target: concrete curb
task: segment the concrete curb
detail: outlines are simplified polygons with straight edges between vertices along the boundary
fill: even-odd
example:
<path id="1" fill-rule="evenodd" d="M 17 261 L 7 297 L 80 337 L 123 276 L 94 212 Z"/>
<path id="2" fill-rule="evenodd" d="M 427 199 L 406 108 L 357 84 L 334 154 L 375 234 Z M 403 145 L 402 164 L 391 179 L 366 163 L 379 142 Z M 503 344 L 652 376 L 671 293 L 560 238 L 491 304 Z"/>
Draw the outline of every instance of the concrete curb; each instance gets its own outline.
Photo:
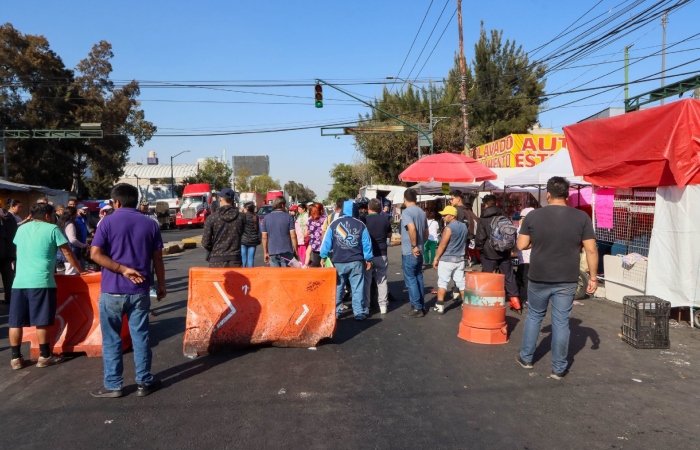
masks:
<path id="1" fill-rule="evenodd" d="M 172 255 L 183 251 L 188 249 L 192 249 L 196 248 L 198 243 L 201 244 L 202 235 L 189 238 L 182 239 L 182 241 L 169 242 L 164 244 L 163 253 L 165 255 Z"/>

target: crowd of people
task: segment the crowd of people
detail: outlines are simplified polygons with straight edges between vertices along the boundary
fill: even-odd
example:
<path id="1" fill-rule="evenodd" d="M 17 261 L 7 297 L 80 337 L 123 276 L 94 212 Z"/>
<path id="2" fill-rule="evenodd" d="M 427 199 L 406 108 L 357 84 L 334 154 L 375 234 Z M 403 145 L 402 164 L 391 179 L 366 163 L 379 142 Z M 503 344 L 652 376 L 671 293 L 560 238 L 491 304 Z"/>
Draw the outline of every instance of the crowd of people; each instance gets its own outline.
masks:
<path id="1" fill-rule="evenodd" d="M 104 379 L 101 387 L 90 392 L 94 397 L 109 398 L 122 396 L 123 369 L 120 333 L 125 315 L 132 338 L 136 368 L 137 395 L 146 396 L 161 386 L 150 372 L 151 356 L 148 338 L 151 297 L 161 300 L 167 294 L 160 227 L 145 204 L 138 205 L 138 190 L 129 184 L 116 184 L 111 193 L 111 200 L 100 205 L 100 220 L 93 225 L 85 213 L 87 208 L 73 200 L 56 208 L 43 199 L 32 206 L 27 217 L 22 217 L 22 202 L 8 198 L 5 209 L 0 209 L 0 267 L 6 299 L 10 299 L 9 328 L 13 370 L 26 366 L 20 348 L 23 327 L 35 326 L 41 354 L 36 367 L 46 367 L 63 362 L 63 356 L 52 354 L 47 329 L 55 323 L 56 301 L 55 262 L 63 262 L 66 276 L 85 272 L 85 255 L 102 268 L 100 318 L 103 340 Z M 484 196 L 481 217 L 476 216 L 460 191 L 451 192 L 451 202 L 435 215 L 418 207 L 416 190 L 405 190 L 399 230 L 401 237 L 401 264 L 410 307 L 402 316 L 420 319 L 427 314 L 423 271 L 426 266 L 437 269 L 438 287 L 434 313 L 444 314 L 448 287 L 452 281 L 459 292 L 452 300 L 465 300 L 465 272 L 472 248 L 480 251 L 482 271 L 503 273 L 504 288 L 512 309 L 521 310 L 519 284 L 525 284 L 529 309 L 525 322 L 523 344 L 516 362 L 530 370 L 540 327 L 551 301 L 552 309 L 552 377 L 559 379 L 566 374 L 569 332 L 568 323 L 577 286 L 580 248 L 584 246 L 589 267 L 597 267 L 597 253 L 592 223 L 587 214 L 566 205 L 569 187 L 567 180 L 554 176 L 547 185 L 548 207 L 523 209 L 518 230 L 497 205 L 494 195 Z M 336 268 L 336 314 L 339 319 L 346 308 L 342 301 L 349 291 L 354 319 L 361 321 L 369 317 L 371 286 L 376 283 L 380 314 L 388 313 L 388 244 L 392 236 L 391 218 L 379 199 L 357 201 L 339 198 L 331 215 L 320 203 L 288 205 L 284 196 L 273 199 L 272 212 L 261 218 L 256 215 L 254 204 L 235 205 L 235 192 L 228 187 L 219 192 L 220 207 L 205 221 L 202 241 L 209 267 L 224 268 L 253 267 L 257 246 L 262 244 L 265 263 L 273 267 Z M 517 250 L 522 263 L 515 274 L 510 260 Z M 594 293 L 597 281 L 592 273 L 586 292 Z"/>
<path id="2" fill-rule="evenodd" d="M 451 192 L 449 205 L 437 212 L 425 211 L 417 205 L 417 192 L 412 189 L 405 190 L 399 225 L 402 257 L 401 265 L 410 307 L 402 316 L 409 318 L 422 318 L 427 314 L 423 270 L 430 267 L 437 270 L 438 284 L 434 313 L 445 314 L 448 288 L 452 281 L 460 294 L 453 294 L 452 300 L 460 301 L 465 299 L 465 271 L 478 257 L 482 271 L 503 273 L 506 297 L 511 309 L 521 312 L 524 306 L 530 307 L 525 324 L 523 345 L 517 360 L 525 368 L 532 368 L 532 358 L 542 320 L 551 301 L 553 312 L 553 378 L 561 378 L 565 375 L 569 333 L 568 322 L 578 282 L 578 268 L 581 245 L 585 248 L 589 267 L 597 267 L 597 253 L 591 220 L 586 213 L 567 206 L 569 184 L 563 177 L 552 177 L 547 186 L 548 207 L 535 209 L 529 206 L 522 210 L 517 224 L 502 211 L 493 195 L 483 196 L 480 218 L 460 190 Z M 237 215 L 227 199 L 223 200 L 226 207 L 213 214 L 205 225 L 203 245 L 211 254 L 210 267 L 252 267 L 255 247 L 262 242 L 265 263 L 273 267 L 335 267 L 337 273 L 336 288 L 336 313 L 339 318 L 347 307 L 342 303 L 349 290 L 354 318 L 360 322 L 370 315 L 370 297 L 372 285 L 376 284 L 380 314 L 386 314 L 388 309 L 387 269 L 389 264 L 387 250 L 392 231 L 388 208 L 377 199 L 338 199 L 333 213 L 327 214 L 320 203 L 291 205 L 288 209 L 284 196 L 273 200 L 272 211 L 261 220 L 256 216 L 252 204 L 243 205 Z M 589 294 L 595 291 L 597 281 L 593 273 L 586 289 Z M 512 264 L 514 257 L 520 260 L 516 271 Z"/>
<path id="3" fill-rule="evenodd" d="M 111 199 L 100 204 L 99 220 L 90 220 L 86 206 L 71 198 L 67 206 L 50 204 L 44 197 L 31 206 L 28 216 L 22 217 L 22 202 L 8 198 L 5 209 L 0 208 L 0 252 L 5 300 L 10 303 L 8 322 L 12 370 L 20 370 L 27 366 L 21 350 L 24 327 L 35 326 L 40 355 L 35 367 L 44 368 L 64 362 L 64 356 L 53 354 L 48 330 L 55 324 L 57 307 L 56 262 L 63 262 L 65 276 L 84 274 L 87 257 L 102 268 L 101 289 L 99 305 L 104 375 L 102 386 L 89 392 L 93 397 L 112 398 L 122 396 L 123 364 L 121 333 L 125 316 L 130 330 L 136 366 L 137 396 L 146 396 L 160 388 L 160 382 L 150 373 L 152 356 L 148 339 L 151 287 L 155 286 L 155 296 L 159 301 L 167 295 L 162 254 L 163 244 L 158 223 L 149 216 L 147 205 L 139 209 L 137 188 L 127 184 L 118 184 L 111 190 Z M 88 245 L 89 236 L 93 241 Z"/>

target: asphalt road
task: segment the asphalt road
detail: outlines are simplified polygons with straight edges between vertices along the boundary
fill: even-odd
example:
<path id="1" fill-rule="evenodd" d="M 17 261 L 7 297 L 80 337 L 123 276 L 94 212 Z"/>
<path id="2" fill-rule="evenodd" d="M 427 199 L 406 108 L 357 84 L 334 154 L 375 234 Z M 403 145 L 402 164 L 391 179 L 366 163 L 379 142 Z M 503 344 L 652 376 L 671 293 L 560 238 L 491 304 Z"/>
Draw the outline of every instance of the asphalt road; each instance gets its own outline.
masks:
<path id="1" fill-rule="evenodd" d="M 335 336 L 315 349 L 259 348 L 188 360 L 182 354 L 189 267 L 203 263 L 204 251 L 199 249 L 166 258 L 169 296 L 156 307 L 160 314 L 152 321 L 153 372 L 164 381 L 164 389 L 144 399 L 134 396 L 132 354 L 125 356 L 126 397 L 118 399 L 92 399 L 87 392 L 101 383 L 102 359 L 77 356 L 57 367 L 10 371 L 6 309 L 0 305 L 0 401 L 4 448 L 199 448 L 379 449 L 466 448 L 523 449 L 698 448 L 698 351 L 699 332 L 688 328 L 671 328 L 672 347 L 668 350 L 636 350 L 619 340 L 622 307 L 606 300 L 590 299 L 575 307 L 572 317 L 571 372 L 563 381 L 550 380 L 549 328 L 544 328 L 534 370 L 525 371 L 513 361 L 521 344 L 523 317 L 509 312 L 510 344 L 490 346 L 471 344 L 456 337 L 461 311 L 455 304 L 444 316 L 429 314 L 423 319 L 405 319 L 400 316 L 408 307 L 404 299 L 392 303 L 386 316 L 375 315 L 364 322 L 341 318 Z M 390 290 L 398 300 L 405 296 L 400 270 L 400 248 L 390 248 Z M 435 287 L 435 270 L 426 272 L 426 288 Z"/>
<path id="2" fill-rule="evenodd" d="M 203 229 L 201 228 L 185 228 L 181 230 L 176 229 L 168 230 L 161 230 L 162 237 L 164 242 L 171 242 L 178 241 L 183 239 L 192 237 L 202 235 Z"/>

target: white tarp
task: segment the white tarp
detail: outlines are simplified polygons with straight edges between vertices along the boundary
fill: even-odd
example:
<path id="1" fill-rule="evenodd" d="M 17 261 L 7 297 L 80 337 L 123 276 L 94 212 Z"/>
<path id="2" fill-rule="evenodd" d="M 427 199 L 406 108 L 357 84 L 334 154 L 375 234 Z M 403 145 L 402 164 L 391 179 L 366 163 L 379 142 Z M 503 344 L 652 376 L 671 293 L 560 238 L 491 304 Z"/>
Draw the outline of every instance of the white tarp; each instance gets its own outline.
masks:
<path id="1" fill-rule="evenodd" d="M 698 305 L 699 301 L 698 273 L 700 269 L 700 192 L 700 185 L 681 187 L 674 186 L 657 188 L 654 221 L 649 250 L 646 293 L 671 302 L 673 307 Z"/>
<path id="2" fill-rule="evenodd" d="M 574 175 L 570 156 L 568 150 L 563 148 L 547 159 L 543 162 L 527 170 L 517 174 L 506 177 L 504 180 L 505 186 L 531 186 L 546 185 L 548 180 L 555 176 L 560 176 L 565 178 L 573 185 L 590 185 L 590 183 L 584 181 L 582 177 Z"/>

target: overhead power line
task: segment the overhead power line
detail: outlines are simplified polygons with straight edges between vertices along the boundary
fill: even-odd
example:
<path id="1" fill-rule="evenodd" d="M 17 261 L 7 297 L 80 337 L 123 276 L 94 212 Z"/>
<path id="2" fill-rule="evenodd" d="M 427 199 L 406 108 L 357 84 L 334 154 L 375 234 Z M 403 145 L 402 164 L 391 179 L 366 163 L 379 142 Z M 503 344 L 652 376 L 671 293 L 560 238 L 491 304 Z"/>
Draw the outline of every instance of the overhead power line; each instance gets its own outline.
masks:
<path id="1" fill-rule="evenodd" d="M 431 1 L 421 23 L 417 32 L 402 64 L 397 74 L 394 78 L 395 78 L 394 82 L 389 90 L 391 91 L 393 89 L 397 79 L 398 79 L 409 56 L 418 37 L 424 23 L 432 6 L 434 0 Z"/>

